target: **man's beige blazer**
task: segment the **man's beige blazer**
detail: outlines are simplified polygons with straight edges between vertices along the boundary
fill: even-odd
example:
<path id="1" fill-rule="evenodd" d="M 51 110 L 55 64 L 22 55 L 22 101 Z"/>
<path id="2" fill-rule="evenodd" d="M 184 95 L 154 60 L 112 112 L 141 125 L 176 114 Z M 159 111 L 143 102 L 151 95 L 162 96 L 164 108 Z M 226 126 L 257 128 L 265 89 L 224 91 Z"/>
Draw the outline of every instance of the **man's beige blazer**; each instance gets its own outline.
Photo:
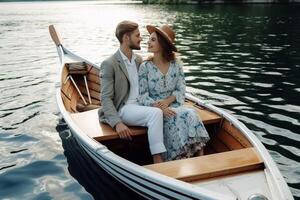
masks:
<path id="1" fill-rule="evenodd" d="M 119 49 L 115 54 L 111 56 L 102 62 L 100 71 L 101 83 L 101 92 L 100 96 L 101 102 L 101 106 L 98 112 L 100 122 L 108 123 L 111 127 L 115 127 L 116 123 L 121 122 L 120 116 L 119 118 L 118 112 L 125 104 L 129 96 L 130 86 L 127 69 L 119 51 Z M 142 58 L 136 54 L 136 64 L 138 69 L 142 61 Z"/>

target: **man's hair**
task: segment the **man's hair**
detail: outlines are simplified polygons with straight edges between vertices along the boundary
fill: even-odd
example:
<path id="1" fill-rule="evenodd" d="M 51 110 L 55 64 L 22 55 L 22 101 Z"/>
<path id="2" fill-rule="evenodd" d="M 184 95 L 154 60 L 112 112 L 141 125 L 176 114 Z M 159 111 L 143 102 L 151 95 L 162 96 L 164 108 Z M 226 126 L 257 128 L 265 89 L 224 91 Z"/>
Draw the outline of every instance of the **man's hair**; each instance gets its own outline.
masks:
<path id="1" fill-rule="evenodd" d="M 124 34 L 130 33 L 137 29 L 138 28 L 138 24 L 134 22 L 130 21 L 123 21 L 119 23 L 116 28 L 115 34 L 120 43 L 124 42 L 122 40 Z"/>

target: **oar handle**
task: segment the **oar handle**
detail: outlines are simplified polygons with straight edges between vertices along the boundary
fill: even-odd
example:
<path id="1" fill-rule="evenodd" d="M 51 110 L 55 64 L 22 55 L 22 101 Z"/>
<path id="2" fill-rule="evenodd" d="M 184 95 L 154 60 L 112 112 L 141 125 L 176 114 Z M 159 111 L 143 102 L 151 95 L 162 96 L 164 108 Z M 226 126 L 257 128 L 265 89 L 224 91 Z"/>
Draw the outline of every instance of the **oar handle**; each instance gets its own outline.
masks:
<path id="1" fill-rule="evenodd" d="M 52 25 L 50 25 L 49 28 L 49 32 L 52 39 L 56 45 L 57 46 L 61 45 L 60 37 L 58 35 L 54 26 Z"/>

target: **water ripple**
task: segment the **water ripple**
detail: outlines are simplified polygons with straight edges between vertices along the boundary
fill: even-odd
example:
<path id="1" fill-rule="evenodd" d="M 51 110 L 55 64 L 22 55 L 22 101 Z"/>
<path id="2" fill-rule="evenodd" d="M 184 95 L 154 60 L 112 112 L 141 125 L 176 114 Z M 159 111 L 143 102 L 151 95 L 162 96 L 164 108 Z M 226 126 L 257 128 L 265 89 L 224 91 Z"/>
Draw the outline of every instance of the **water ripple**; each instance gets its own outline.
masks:
<path id="1" fill-rule="evenodd" d="M 10 125 L 13 126 L 17 125 L 22 124 L 27 121 L 31 119 L 40 114 L 39 112 L 35 112 L 35 113 L 27 117 L 20 122 L 14 123 Z"/>
<path id="2" fill-rule="evenodd" d="M 1 111 L 10 111 L 22 109 L 36 104 L 43 102 L 44 101 L 39 100 L 37 101 L 32 101 L 32 102 L 22 106 L 18 107 L 11 108 L 5 109 L 0 110 Z"/>
<path id="3" fill-rule="evenodd" d="M 16 164 L 12 164 L 12 165 L 5 166 L 0 168 L 0 171 L 8 168 L 16 166 Z"/>
<path id="4" fill-rule="evenodd" d="M 300 130 L 299 77 L 300 71 L 299 58 L 300 29 L 299 6 L 291 5 L 246 5 L 242 12 L 239 6 L 226 6 L 218 5 L 201 7 L 197 6 L 141 5 L 103 5 L 93 2 L 28 2 L 0 3 L 0 83 L 0 130 L 7 130 L 0 134 L 0 199 L 96 199 L 139 199 L 136 195 L 115 182 L 96 165 L 79 147 L 67 130 L 66 124 L 57 129 L 59 112 L 56 106 L 54 85 L 59 66 L 56 49 L 49 36 L 45 25 L 54 23 L 62 34 L 65 45 L 73 51 L 95 63 L 101 63 L 104 58 L 113 54 L 118 47 L 118 43 L 113 34 L 117 23 L 123 19 L 138 20 L 143 38 L 141 56 L 148 57 L 147 46 L 148 33 L 144 26 L 152 23 L 173 25 L 176 35 L 176 42 L 184 68 L 188 92 L 233 114 L 250 128 L 268 149 L 286 180 L 295 198 L 300 198 L 300 184 L 298 178 L 300 174 L 299 154 Z M 68 10 L 68 17 L 64 14 Z"/>
<path id="5" fill-rule="evenodd" d="M 13 154 L 17 153 L 28 150 L 29 149 L 21 149 L 19 150 L 12 151 L 9 153 Z"/>

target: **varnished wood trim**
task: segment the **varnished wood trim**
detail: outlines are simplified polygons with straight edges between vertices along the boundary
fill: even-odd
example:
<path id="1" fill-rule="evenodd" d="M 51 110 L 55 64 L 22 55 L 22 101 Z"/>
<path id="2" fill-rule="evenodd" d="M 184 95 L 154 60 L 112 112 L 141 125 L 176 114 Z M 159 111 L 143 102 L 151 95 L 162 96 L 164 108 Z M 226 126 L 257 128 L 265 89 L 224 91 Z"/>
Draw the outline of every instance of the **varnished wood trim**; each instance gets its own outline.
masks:
<path id="1" fill-rule="evenodd" d="M 68 75 L 68 71 L 65 65 L 62 70 L 61 83 L 62 84 L 61 87 L 63 87 L 63 85 Z"/>
<path id="2" fill-rule="evenodd" d="M 98 68 L 92 67 L 89 71 L 89 73 L 99 77 L 100 75 L 100 70 L 96 69 Z"/>
<path id="3" fill-rule="evenodd" d="M 61 94 L 62 100 L 66 109 L 66 110 L 70 112 L 71 111 L 70 100 L 66 94 L 62 91 L 61 90 Z"/>
<path id="4" fill-rule="evenodd" d="M 221 117 L 215 113 L 212 112 L 206 109 L 201 108 L 197 106 L 196 105 L 195 103 L 188 101 L 184 103 L 184 106 L 192 108 L 197 111 L 198 116 L 205 124 L 209 124 L 218 123 L 221 121 Z"/>
<path id="5" fill-rule="evenodd" d="M 70 98 L 66 95 L 64 91 L 61 90 L 62 95 L 64 95 L 70 102 Z"/>
<path id="6" fill-rule="evenodd" d="M 218 136 L 212 136 L 210 140 L 207 144 L 209 147 L 210 145 L 212 149 L 213 148 L 216 152 L 220 153 L 218 152 L 223 152 L 231 150 L 225 145 L 227 144 L 225 144 L 216 137 Z"/>
<path id="7" fill-rule="evenodd" d="M 96 83 L 90 82 L 88 82 L 88 86 L 90 91 L 92 90 L 93 91 L 100 93 L 100 85 Z M 83 86 L 85 89 L 85 84 L 83 80 L 82 81 L 78 81 L 78 86 Z"/>
<path id="8" fill-rule="evenodd" d="M 61 86 L 61 90 L 62 94 L 63 102 L 66 108 L 69 112 L 77 112 L 77 104 L 81 102 L 83 103 L 81 98 L 79 96 L 78 92 L 75 88 L 72 82 L 69 80 L 65 81 L 68 75 L 68 70 L 66 66 L 67 64 L 63 67 L 63 68 L 61 80 L 62 85 Z M 100 83 L 99 70 L 96 68 L 88 64 L 84 63 L 81 64 L 83 65 L 87 65 L 87 71 L 88 69 L 89 73 L 87 76 L 89 89 L 91 96 L 92 103 L 96 105 L 100 105 Z M 79 86 L 80 91 L 84 94 L 83 96 L 87 102 L 87 94 L 84 81 L 83 80 L 83 75 L 79 74 L 73 74 L 72 76 L 77 86 Z M 80 64 L 82 63 L 78 63 L 76 64 Z"/>
<path id="9" fill-rule="evenodd" d="M 101 102 L 99 100 L 92 98 L 91 97 L 92 104 L 97 105 L 101 105 Z M 84 102 L 80 99 L 79 98 L 78 103 L 84 104 Z M 85 99 L 87 99 L 89 98 L 85 95 L 83 95 Z"/>
<path id="10" fill-rule="evenodd" d="M 75 112 L 77 112 L 76 105 L 77 107 L 77 102 L 79 98 L 79 96 L 77 92 L 78 91 L 74 91 L 72 95 L 71 102 L 71 109 Z"/>
<path id="11" fill-rule="evenodd" d="M 69 87 L 68 87 L 66 91 L 64 91 L 66 95 L 70 98 L 71 101 L 72 97 L 72 96 L 74 92 L 77 92 L 75 88 L 72 84 L 72 82 Z"/>
<path id="12" fill-rule="evenodd" d="M 104 123 L 100 123 L 100 126 L 103 131 L 106 133 L 102 135 L 98 135 L 93 138 L 98 141 L 100 141 L 99 142 L 108 140 L 119 139 L 119 136 L 115 130 L 113 129 L 108 125 Z M 143 135 L 147 134 L 147 128 L 143 127 L 131 126 L 129 126 L 129 128 L 132 134 L 131 136 L 133 137 L 141 135 Z"/>
<path id="13" fill-rule="evenodd" d="M 246 137 L 236 128 L 227 121 L 224 121 L 222 128 L 223 129 L 229 134 L 233 137 L 244 147 L 252 147 L 252 145 Z"/>
<path id="14" fill-rule="evenodd" d="M 96 83 L 92 82 L 88 82 L 88 85 L 89 89 L 94 91 L 100 93 L 100 85 Z"/>
<path id="15" fill-rule="evenodd" d="M 222 129 L 217 135 L 218 139 L 224 143 L 230 150 L 235 150 L 244 148 L 244 146 L 239 143 L 240 142 L 235 139 L 237 138 L 235 138 L 229 133 Z"/>
<path id="16" fill-rule="evenodd" d="M 100 77 L 96 75 L 92 74 L 88 74 L 87 79 L 88 81 L 93 82 L 99 84 L 100 84 Z"/>
<path id="17" fill-rule="evenodd" d="M 90 94 L 91 98 L 92 98 L 96 99 L 100 101 L 100 93 L 93 90 L 88 91 L 90 92 Z M 86 96 L 87 96 L 87 92 L 85 86 L 81 85 L 78 86 L 80 90 L 82 93 L 83 94 Z"/>
<path id="18" fill-rule="evenodd" d="M 157 172 L 165 175 L 171 177 L 184 181 L 189 182 L 197 180 L 210 178 L 220 176 L 238 173 L 246 171 L 251 171 L 257 169 L 263 169 L 264 165 L 263 161 L 254 148 L 246 148 L 237 150 L 214 154 L 198 157 L 186 159 L 167 162 L 156 164 L 143 166 L 146 168 Z"/>
<path id="19" fill-rule="evenodd" d="M 62 85 L 61 90 L 70 98 L 69 94 L 68 96 L 68 92 L 70 89 L 70 87 L 74 87 L 73 86 L 70 80 L 69 80 L 64 84 Z"/>

